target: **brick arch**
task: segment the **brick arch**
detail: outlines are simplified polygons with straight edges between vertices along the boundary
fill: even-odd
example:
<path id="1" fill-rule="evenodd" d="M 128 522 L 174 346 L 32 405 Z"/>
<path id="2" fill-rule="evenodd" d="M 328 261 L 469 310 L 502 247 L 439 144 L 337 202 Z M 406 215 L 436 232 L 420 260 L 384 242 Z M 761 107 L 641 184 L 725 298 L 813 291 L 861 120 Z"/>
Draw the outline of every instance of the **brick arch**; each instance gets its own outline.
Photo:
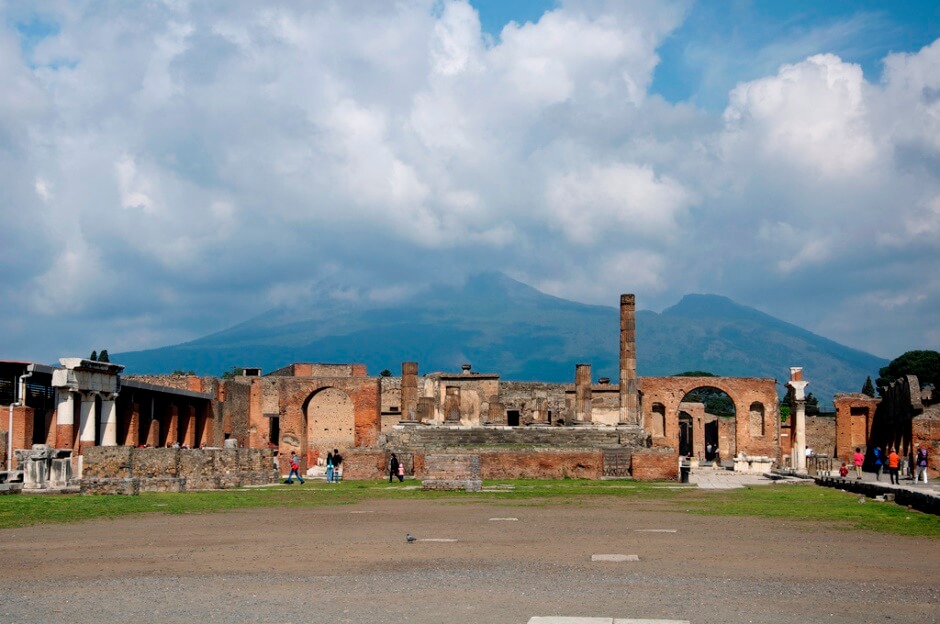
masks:
<path id="1" fill-rule="evenodd" d="M 344 452 L 355 444 L 355 416 L 353 402 L 348 393 L 333 386 L 327 386 L 316 390 L 308 396 L 303 406 L 306 421 L 308 457 L 324 455 L 335 448 L 341 448 Z"/>
<path id="2" fill-rule="evenodd" d="M 380 382 L 378 378 L 358 376 L 321 378 L 285 377 L 277 378 L 278 410 L 281 419 L 279 449 L 281 453 L 298 452 L 304 461 L 303 470 L 317 461 L 319 453 L 309 453 L 308 427 L 307 416 L 310 400 L 321 391 L 331 388 L 346 394 L 352 403 L 353 417 L 353 438 L 351 446 L 360 447 L 374 445 L 380 430 Z"/>
<path id="3" fill-rule="evenodd" d="M 653 436 L 654 445 L 678 448 L 679 427 L 678 423 L 679 405 L 687 394 L 696 389 L 707 387 L 725 392 L 731 399 L 735 408 L 734 448 L 721 448 L 723 458 L 742 452 L 752 455 L 777 456 L 778 427 L 776 381 L 772 379 L 724 377 L 639 377 L 638 386 L 642 394 L 642 411 L 644 430 L 653 431 L 653 404 L 662 404 L 665 409 L 665 430 L 663 436 Z M 748 417 L 751 405 L 756 402 L 764 405 L 764 436 L 751 436 Z"/>

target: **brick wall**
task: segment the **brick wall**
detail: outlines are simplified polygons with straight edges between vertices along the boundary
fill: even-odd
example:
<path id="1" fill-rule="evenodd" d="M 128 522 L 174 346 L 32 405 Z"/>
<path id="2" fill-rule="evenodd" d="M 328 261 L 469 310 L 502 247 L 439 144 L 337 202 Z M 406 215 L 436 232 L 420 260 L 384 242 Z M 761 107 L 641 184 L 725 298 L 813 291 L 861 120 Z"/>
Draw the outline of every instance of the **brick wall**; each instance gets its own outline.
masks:
<path id="1" fill-rule="evenodd" d="M 835 417 L 829 416 L 808 416 L 806 419 L 806 441 L 807 447 L 812 448 L 816 454 L 825 454 L 831 457 L 835 456 L 836 446 L 836 421 Z"/>
<path id="2" fill-rule="evenodd" d="M 672 453 L 638 452 L 632 455 L 632 475 L 634 479 L 639 481 L 662 480 L 676 480 L 678 473 L 678 458 L 676 454 Z"/>

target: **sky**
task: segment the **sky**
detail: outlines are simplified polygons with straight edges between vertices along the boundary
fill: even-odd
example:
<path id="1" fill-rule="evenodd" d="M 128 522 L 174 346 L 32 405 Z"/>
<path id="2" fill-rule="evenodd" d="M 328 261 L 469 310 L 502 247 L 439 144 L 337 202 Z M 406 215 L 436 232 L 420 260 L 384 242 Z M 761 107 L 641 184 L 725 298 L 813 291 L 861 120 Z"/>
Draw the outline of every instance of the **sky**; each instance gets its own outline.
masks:
<path id="1" fill-rule="evenodd" d="M 497 269 L 544 292 L 574 300 L 616 306 L 620 292 L 636 292 L 638 308 L 659 311 L 691 292 L 721 294 L 854 348 L 891 359 L 910 349 L 940 349 L 940 5 L 934 2 L 808 1 L 520 1 L 280 2 L 155 0 L 139 2 L 8 1 L 0 9 L 0 358 L 48 362 L 107 348 L 112 353 L 176 344 L 215 332 L 278 306 L 313 306 L 325 298 L 392 302 L 436 283 L 458 282 L 470 274 Z"/>

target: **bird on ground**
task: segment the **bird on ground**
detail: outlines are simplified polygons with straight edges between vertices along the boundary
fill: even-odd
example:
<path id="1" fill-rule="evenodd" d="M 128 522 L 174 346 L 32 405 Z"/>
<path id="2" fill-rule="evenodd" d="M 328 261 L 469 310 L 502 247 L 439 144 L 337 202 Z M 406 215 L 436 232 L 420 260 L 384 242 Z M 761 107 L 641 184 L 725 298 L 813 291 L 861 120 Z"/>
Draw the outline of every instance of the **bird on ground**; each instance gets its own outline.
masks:
<path id="1" fill-rule="evenodd" d="M 415 542 L 417 539 L 409 533 L 406 533 L 406 540 L 408 544 Z"/>

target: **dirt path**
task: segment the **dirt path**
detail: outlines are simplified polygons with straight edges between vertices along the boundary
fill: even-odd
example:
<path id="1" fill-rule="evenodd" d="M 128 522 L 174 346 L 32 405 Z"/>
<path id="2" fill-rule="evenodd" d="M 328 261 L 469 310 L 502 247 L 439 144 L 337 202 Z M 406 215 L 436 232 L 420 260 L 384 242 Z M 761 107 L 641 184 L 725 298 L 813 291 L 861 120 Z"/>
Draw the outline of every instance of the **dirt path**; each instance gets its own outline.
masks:
<path id="1" fill-rule="evenodd" d="M 940 541 L 844 531 L 809 524 L 664 512 L 637 502 L 604 498 L 576 504 L 522 505 L 457 504 L 427 501 L 373 501 L 362 505 L 320 508 L 250 510 L 206 515 L 150 515 L 66 525 L 0 531 L 0 555 L 4 571 L 0 583 L 0 622 L 283 622 L 526 622 L 533 614 L 687 619 L 696 624 L 715 622 L 869 622 L 890 620 L 923 623 L 940 621 Z M 591 563 L 591 554 L 639 554 L 640 562 Z M 406 531 L 421 539 L 454 539 L 458 542 L 404 541 Z M 490 521 L 494 517 L 516 517 L 518 521 Z M 636 529 L 677 530 L 673 534 Z"/>

